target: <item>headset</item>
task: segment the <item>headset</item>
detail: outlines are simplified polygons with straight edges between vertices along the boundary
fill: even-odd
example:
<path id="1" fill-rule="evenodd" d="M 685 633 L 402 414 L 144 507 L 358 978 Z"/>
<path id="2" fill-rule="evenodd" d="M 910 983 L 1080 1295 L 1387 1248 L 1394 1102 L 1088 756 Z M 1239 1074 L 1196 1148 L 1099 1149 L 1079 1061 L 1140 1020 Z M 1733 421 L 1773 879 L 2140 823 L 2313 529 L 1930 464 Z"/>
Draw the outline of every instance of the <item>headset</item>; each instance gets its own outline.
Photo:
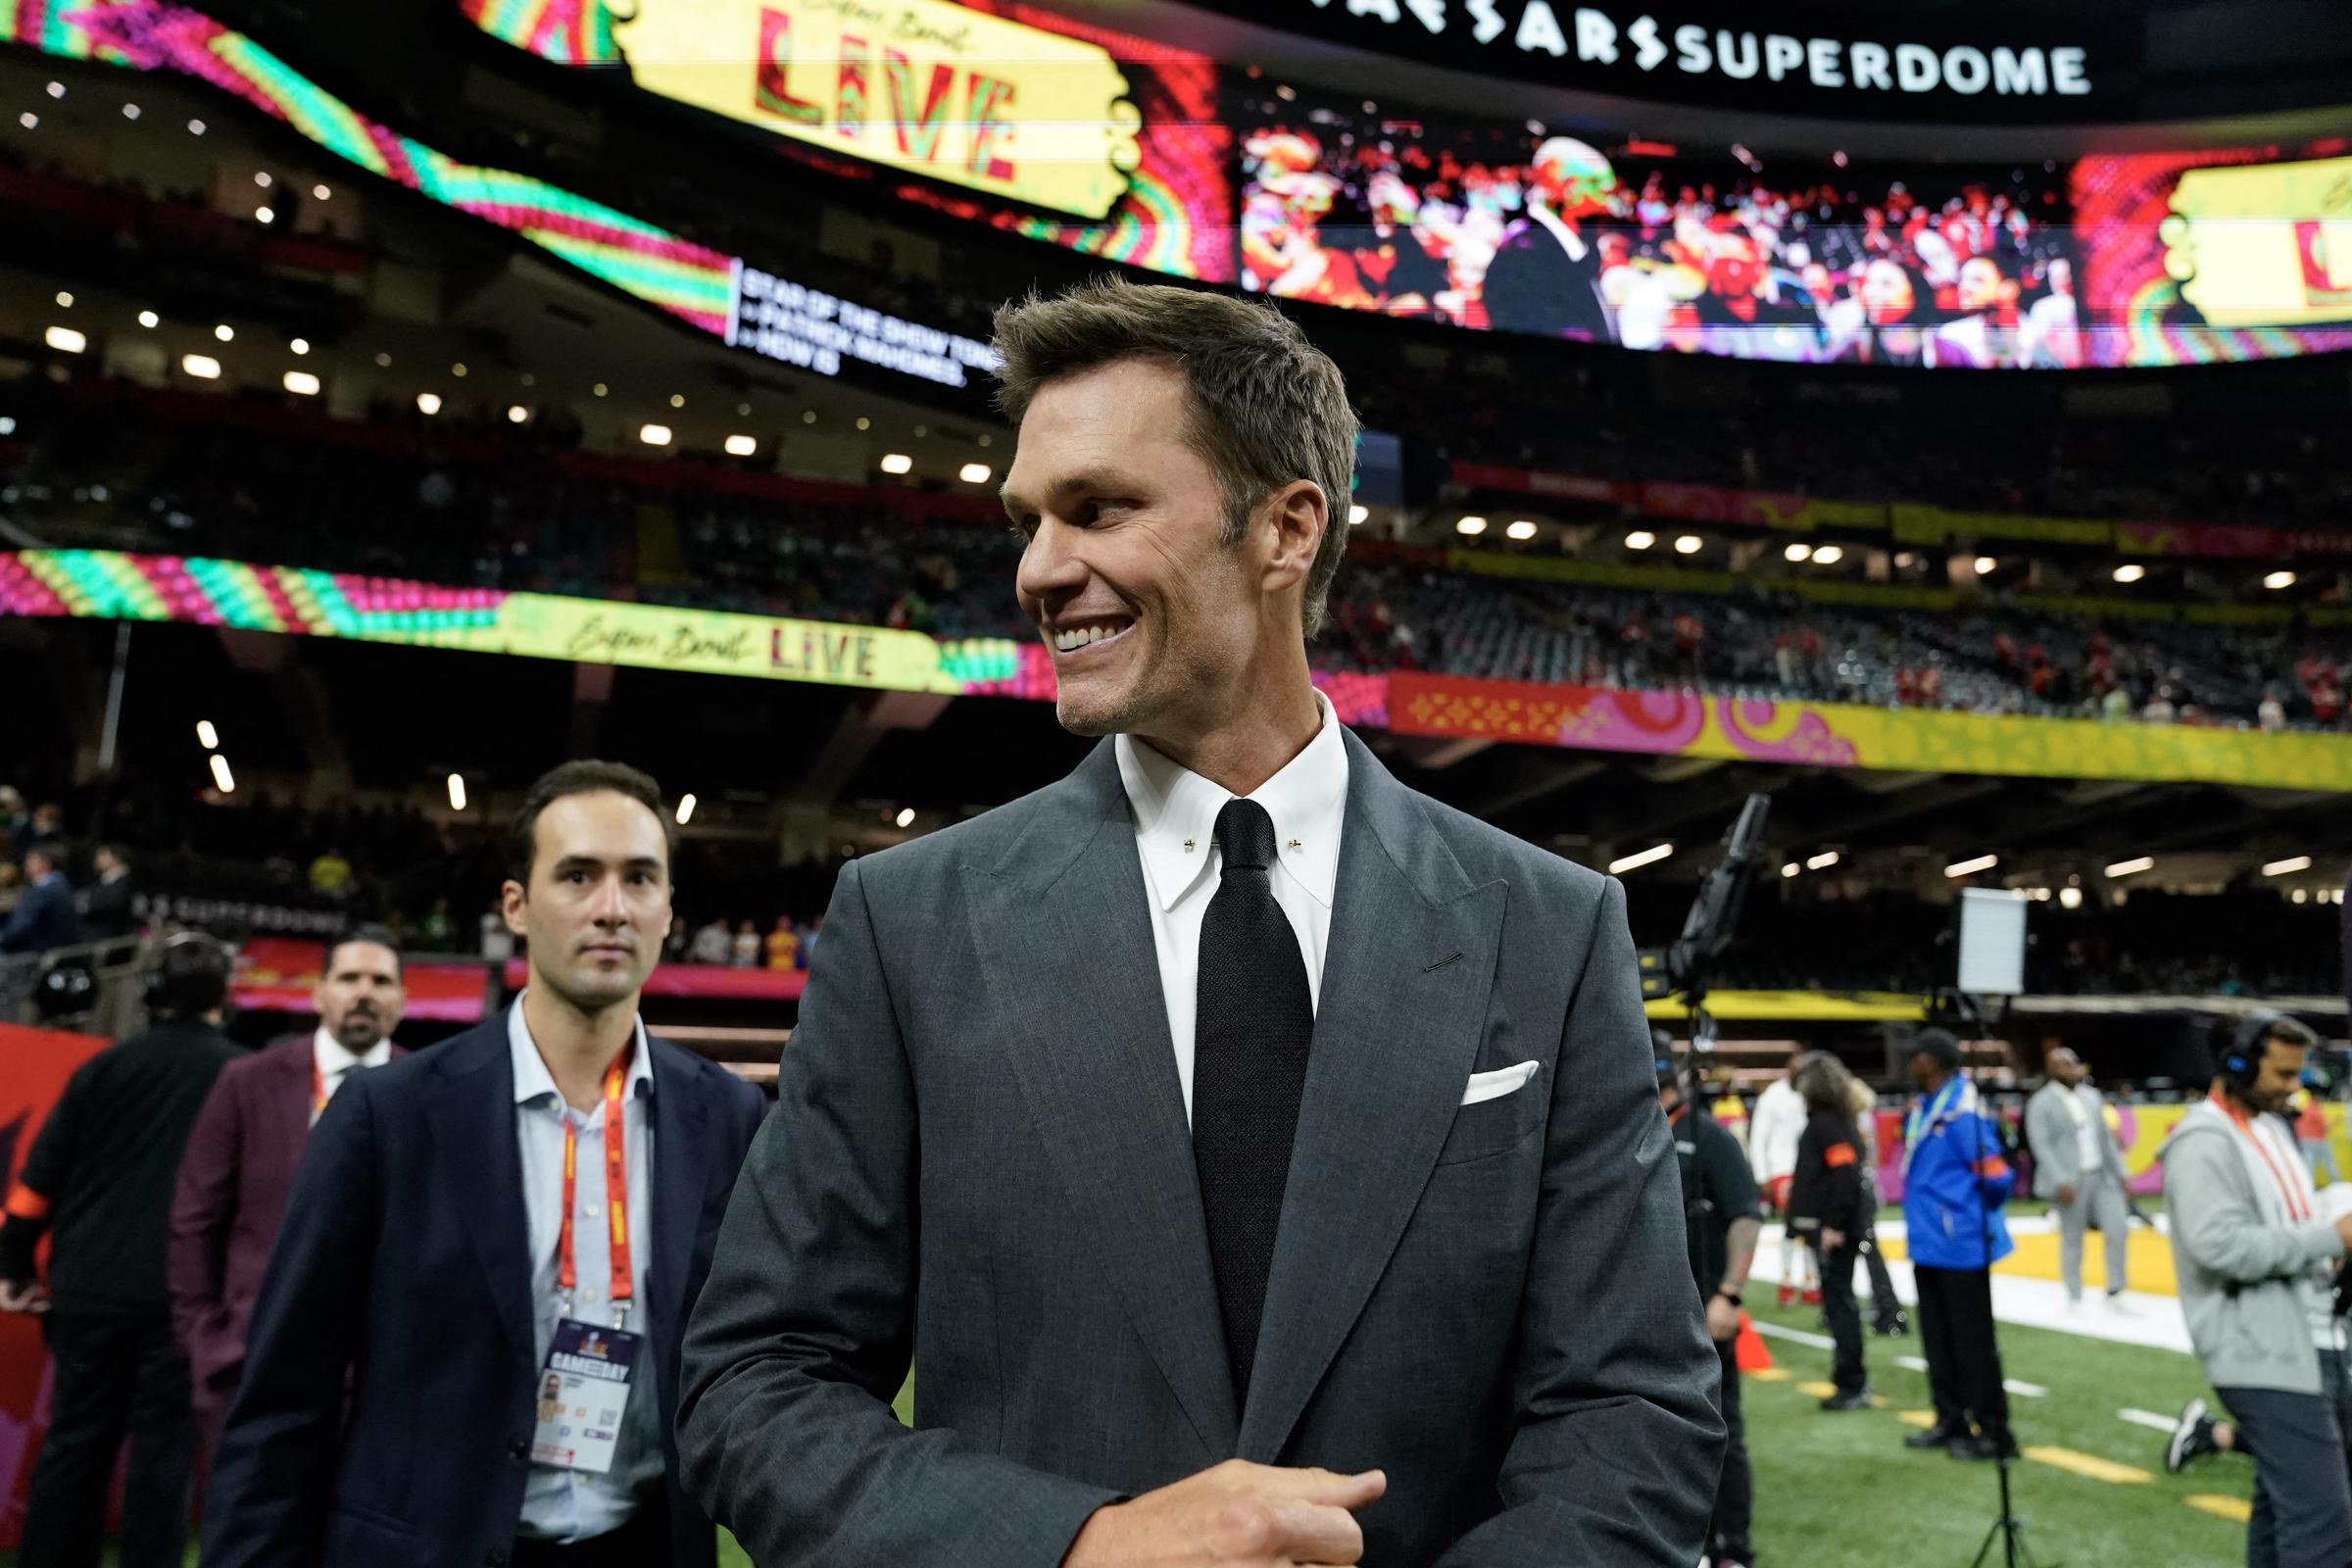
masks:
<path id="1" fill-rule="evenodd" d="M 182 931 L 165 940 L 144 982 L 144 1001 L 148 1012 L 178 1017 L 199 1016 L 224 1004 L 235 969 L 235 949 L 220 939 L 198 931 Z"/>
<path id="2" fill-rule="evenodd" d="M 2217 1057 L 2216 1074 L 2243 1095 L 2251 1093 L 2267 1040 L 2276 1035 L 2290 1036 L 2307 1051 L 2319 1045 L 2317 1033 L 2300 1021 L 2274 1009 L 2258 1008 L 2241 1017 Z"/>

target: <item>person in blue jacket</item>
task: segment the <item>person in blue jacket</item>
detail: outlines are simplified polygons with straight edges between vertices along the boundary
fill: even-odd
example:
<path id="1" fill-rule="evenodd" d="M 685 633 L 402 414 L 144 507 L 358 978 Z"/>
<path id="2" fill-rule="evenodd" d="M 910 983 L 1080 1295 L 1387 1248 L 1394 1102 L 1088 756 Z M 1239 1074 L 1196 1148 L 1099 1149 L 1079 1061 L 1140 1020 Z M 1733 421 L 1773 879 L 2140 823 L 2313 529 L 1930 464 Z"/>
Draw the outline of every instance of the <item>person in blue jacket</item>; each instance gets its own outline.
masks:
<path id="1" fill-rule="evenodd" d="M 2015 1185 L 1998 1125 L 1982 1109 L 1975 1086 L 1962 1075 L 1959 1045 L 1948 1032 L 1929 1028 L 1915 1038 L 1906 1066 L 1919 1095 L 1906 1122 L 1903 1206 L 1919 1299 L 1918 1318 L 1929 1373 L 1936 1424 L 1904 1439 L 1912 1447 L 1944 1447 L 1957 1459 L 1989 1459 L 2016 1454 L 1995 1339 L 1989 1268 L 2013 1250 L 2000 1208 Z"/>

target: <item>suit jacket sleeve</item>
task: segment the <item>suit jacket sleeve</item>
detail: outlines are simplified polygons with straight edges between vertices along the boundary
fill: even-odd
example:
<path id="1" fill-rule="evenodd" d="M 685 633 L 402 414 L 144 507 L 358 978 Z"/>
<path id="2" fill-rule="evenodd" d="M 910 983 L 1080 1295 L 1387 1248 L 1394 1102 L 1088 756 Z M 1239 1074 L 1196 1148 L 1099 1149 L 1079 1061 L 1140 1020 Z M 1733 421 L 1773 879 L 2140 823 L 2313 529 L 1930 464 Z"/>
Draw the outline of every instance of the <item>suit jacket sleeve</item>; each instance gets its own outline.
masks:
<path id="1" fill-rule="evenodd" d="M 2049 1089 L 2043 1089 L 2029 1100 L 2027 1107 L 2028 1141 L 2035 1165 L 2036 1187 L 2054 1198 L 2057 1186 L 2075 1184 L 2080 1176 L 2080 1142 L 2071 1118 Z"/>
<path id="2" fill-rule="evenodd" d="M 1656 1102 L 1651 1048 L 1620 884 L 1607 882 L 1553 1073 L 1544 1174 L 1521 1314 L 1523 1347 L 1514 1398 L 1516 1427 L 1498 1478 L 1503 1509 L 1464 1536 L 1441 1558 L 1441 1568 L 1522 1568 L 1531 1562 L 1686 1567 L 1699 1556 L 1725 1446 L 1725 1428 L 1714 1404 L 1721 1367 L 1706 1332 L 1689 1262 L 1678 1164 L 1669 1128 Z"/>
<path id="3" fill-rule="evenodd" d="M 317 1561 L 328 1510 L 348 1374 L 365 1329 L 374 1240 L 382 1198 L 378 1179 L 374 1115 L 367 1074 L 355 1074 L 328 1103 L 299 1164 L 281 1228 L 255 1303 L 243 1376 L 215 1458 L 201 1556 L 208 1568 L 308 1568 Z"/>
<path id="4" fill-rule="evenodd" d="M 216 1081 L 191 1130 L 175 1183 L 171 1211 L 167 1263 L 174 1335 L 189 1360 L 195 1384 L 200 1391 L 224 1364 L 226 1252 L 236 1215 L 243 1124 L 240 1074 L 225 1073 Z"/>
<path id="5" fill-rule="evenodd" d="M 910 1568 L 1056 1564 L 1089 1515 L 1117 1494 L 1006 1461 L 947 1429 L 907 1430 L 890 1408 L 911 1359 L 920 1199 L 914 1085 L 857 862 L 841 872 L 797 1027 L 781 1060 L 777 1104 L 754 1142 L 721 1230 L 710 1275 L 688 1325 L 677 1437 L 685 1488 L 715 1521 L 730 1528 L 762 1568 L 887 1562 Z"/>

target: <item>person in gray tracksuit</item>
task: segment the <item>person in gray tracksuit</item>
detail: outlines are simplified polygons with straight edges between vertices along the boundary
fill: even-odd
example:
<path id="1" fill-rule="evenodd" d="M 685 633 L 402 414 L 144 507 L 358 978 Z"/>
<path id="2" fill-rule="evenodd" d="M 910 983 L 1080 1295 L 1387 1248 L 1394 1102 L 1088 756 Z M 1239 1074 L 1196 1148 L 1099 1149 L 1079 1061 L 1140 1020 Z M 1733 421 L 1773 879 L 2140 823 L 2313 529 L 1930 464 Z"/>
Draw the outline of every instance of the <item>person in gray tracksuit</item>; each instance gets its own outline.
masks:
<path id="1" fill-rule="evenodd" d="M 2331 1222 L 2320 1216 L 2311 1179 L 2278 1109 L 2299 1080 L 2313 1036 L 2302 1025 L 2276 1015 L 2258 1015 L 2223 1049 L 2209 1098 L 2189 1109 L 2160 1152 L 2180 1296 L 2189 1334 L 2209 1380 L 2235 1424 L 2215 1423 L 2197 1399 L 2184 1412 L 2166 1455 L 2169 1470 L 2220 1447 L 2244 1452 L 2256 1464 L 2255 1494 L 2247 1547 L 2247 1568 L 2339 1568 L 2352 1559 L 2352 1466 L 2347 1463 L 2347 1434 L 2352 1432 L 2352 1385 L 2347 1385 L 2343 1324 L 2335 1312 L 2332 1273 L 2352 1244 L 2352 1215 Z"/>
<path id="2" fill-rule="evenodd" d="M 2071 1306 L 2082 1302 L 2085 1229 L 2096 1224 L 2105 1242 L 2107 1303 L 2121 1312 L 2128 1279 L 2128 1219 L 2124 1153 L 2106 1119 L 2104 1098 L 2087 1081 L 2083 1064 L 2072 1049 L 2057 1045 L 2046 1057 L 2047 1082 L 2027 1102 L 2026 1132 L 2034 1159 L 2034 1196 L 2050 1200 L 2060 1223 L 2062 1276 Z"/>

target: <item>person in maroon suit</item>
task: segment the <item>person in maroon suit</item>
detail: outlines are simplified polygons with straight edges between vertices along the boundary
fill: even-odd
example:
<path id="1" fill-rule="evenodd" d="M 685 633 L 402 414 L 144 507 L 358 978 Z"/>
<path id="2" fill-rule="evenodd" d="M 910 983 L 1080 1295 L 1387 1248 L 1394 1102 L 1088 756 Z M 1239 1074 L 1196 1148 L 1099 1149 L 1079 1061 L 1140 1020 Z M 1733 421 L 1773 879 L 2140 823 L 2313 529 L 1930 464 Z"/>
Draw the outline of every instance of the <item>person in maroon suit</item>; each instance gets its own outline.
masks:
<path id="1" fill-rule="evenodd" d="M 311 1034 L 289 1037 L 222 1068 L 190 1135 L 178 1174 L 171 1216 L 168 1267 L 174 1332 L 191 1365 L 195 1413 L 208 1455 L 220 1433 L 242 1371 L 249 1318 L 306 1143 L 320 1111 L 350 1075 L 405 1054 L 390 1044 L 405 1004 L 403 961 L 394 938 L 381 928 L 362 927 L 330 946 L 314 998 L 320 1023 Z"/>

